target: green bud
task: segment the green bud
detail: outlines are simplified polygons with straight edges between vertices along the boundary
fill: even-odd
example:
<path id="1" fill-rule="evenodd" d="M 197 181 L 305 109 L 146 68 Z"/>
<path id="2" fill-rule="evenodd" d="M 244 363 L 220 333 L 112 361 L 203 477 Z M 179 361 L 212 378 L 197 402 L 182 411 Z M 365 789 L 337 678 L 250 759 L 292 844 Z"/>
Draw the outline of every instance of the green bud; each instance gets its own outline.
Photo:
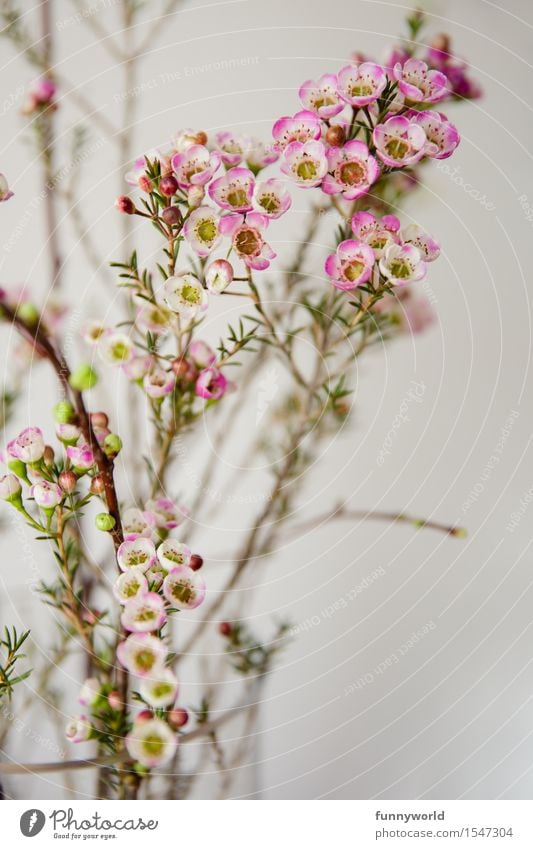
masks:
<path id="1" fill-rule="evenodd" d="M 26 324 L 31 326 L 37 324 L 40 317 L 40 313 L 36 306 L 29 302 L 27 302 L 20 305 L 17 310 L 17 316 Z"/>
<path id="2" fill-rule="evenodd" d="M 72 373 L 69 379 L 70 386 L 74 389 L 80 391 L 84 391 L 93 388 L 98 381 L 98 376 L 89 364 L 82 364 Z"/>
<path id="3" fill-rule="evenodd" d="M 12 472 L 26 482 L 30 482 L 28 480 L 26 469 L 26 464 L 22 461 L 16 458 L 8 460 L 7 466 Z"/>
<path id="4" fill-rule="evenodd" d="M 53 409 L 53 413 L 55 421 L 60 424 L 68 424 L 73 422 L 75 418 L 75 411 L 71 403 L 67 400 L 63 400 L 56 404 Z"/>
<path id="5" fill-rule="evenodd" d="M 117 434 L 111 433 L 104 439 L 103 449 L 105 453 L 108 457 L 115 457 L 119 453 L 122 448 L 122 440 Z"/>
<path id="6" fill-rule="evenodd" d="M 114 518 L 110 514 L 106 513 L 99 513 L 95 518 L 95 522 L 96 526 L 99 530 L 107 532 L 113 530 L 116 523 Z"/>

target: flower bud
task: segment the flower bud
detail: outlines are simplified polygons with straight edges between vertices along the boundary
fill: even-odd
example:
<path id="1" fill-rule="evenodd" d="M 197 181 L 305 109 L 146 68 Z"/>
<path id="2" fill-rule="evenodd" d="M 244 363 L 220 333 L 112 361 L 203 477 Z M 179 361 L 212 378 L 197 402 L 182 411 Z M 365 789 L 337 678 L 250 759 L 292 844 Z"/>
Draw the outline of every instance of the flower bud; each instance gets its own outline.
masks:
<path id="1" fill-rule="evenodd" d="M 197 554 L 192 554 L 188 566 L 195 571 L 199 570 L 202 566 L 204 562 L 203 558 Z"/>
<path id="2" fill-rule="evenodd" d="M 190 364 L 183 358 L 177 358 L 171 362 L 171 367 L 176 376 L 178 380 L 181 379 L 185 379 L 189 373 L 190 369 Z"/>
<path id="3" fill-rule="evenodd" d="M 69 383 L 72 388 L 78 391 L 84 391 L 93 388 L 98 381 L 98 377 L 95 371 L 87 364 L 81 364 L 70 376 Z"/>
<path id="4" fill-rule="evenodd" d="M 220 634 L 226 637 L 230 636 L 233 630 L 232 624 L 226 621 L 219 623 L 218 629 Z"/>
<path id="5" fill-rule="evenodd" d="M 330 145 L 335 147 L 339 147 L 343 145 L 346 139 L 346 135 L 345 131 L 343 127 L 339 125 L 333 125 L 328 128 L 326 134 L 326 142 Z"/>
<path id="6" fill-rule="evenodd" d="M 109 420 L 107 415 L 105 412 L 99 411 L 100 412 L 91 413 L 90 418 L 93 428 L 107 428 Z"/>
<path id="7" fill-rule="evenodd" d="M 97 529 L 105 532 L 113 530 L 116 524 L 115 520 L 110 514 L 106 513 L 99 513 L 95 518 L 95 522 Z"/>
<path id="8" fill-rule="evenodd" d="M 105 487 L 103 478 L 99 475 L 95 475 L 91 480 L 90 489 L 91 494 L 96 495 L 102 495 L 105 491 Z"/>
<path id="9" fill-rule="evenodd" d="M 186 709 L 182 708 L 174 708 L 168 712 L 167 717 L 169 723 L 174 727 L 172 728 L 178 729 L 186 725 L 189 719 L 189 715 Z"/>
<path id="10" fill-rule="evenodd" d="M 141 724 L 149 720 L 153 719 L 154 716 L 153 712 L 147 709 L 144 709 L 139 712 L 135 718 L 135 724 Z"/>
<path id="11" fill-rule="evenodd" d="M 108 702 L 110 706 L 113 710 L 119 711 L 123 708 L 123 704 L 122 699 L 118 691 L 114 690 L 109 693 L 108 698 Z"/>
<path id="12" fill-rule="evenodd" d="M 126 215 L 133 215 L 135 212 L 135 205 L 132 200 L 126 195 L 120 195 L 115 202 L 115 209 L 118 209 L 119 212 L 123 212 L 125 216 Z"/>
<path id="13" fill-rule="evenodd" d="M 166 224 L 169 226 L 176 226 L 181 225 L 183 219 L 180 211 L 178 207 L 176 205 L 167 207 L 162 211 L 161 216 Z"/>
<path id="14" fill-rule="evenodd" d="M 149 177 L 145 175 L 141 175 L 138 179 L 138 185 L 140 189 L 146 193 L 151 193 L 153 189 L 153 184 Z"/>
<path id="15" fill-rule="evenodd" d="M 44 449 L 43 456 L 43 460 L 46 466 L 50 467 L 53 465 L 55 457 L 54 449 L 50 445 L 46 445 Z"/>
<path id="16" fill-rule="evenodd" d="M 53 415 L 56 422 L 60 424 L 67 424 L 71 423 L 75 420 L 76 416 L 73 406 L 68 400 L 63 400 L 56 404 L 53 409 Z"/>
<path id="17" fill-rule="evenodd" d="M 106 436 L 103 444 L 103 448 L 104 452 L 108 457 L 112 458 L 116 457 L 122 448 L 122 440 L 117 434 L 111 433 Z"/>
<path id="18" fill-rule="evenodd" d="M 59 476 L 58 481 L 59 485 L 64 492 L 69 494 L 74 492 L 76 488 L 77 484 L 77 476 L 73 471 L 69 470 L 70 471 L 63 471 Z"/>
<path id="19" fill-rule="evenodd" d="M 161 177 L 159 185 L 160 191 L 163 195 L 167 197 L 171 197 L 176 194 L 179 187 L 176 178 L 172 175 L 170 175 Z"/>
<path id="20" fill-rule="evenodd" d="M 203 131 L 198 131 L 195 136 L 195 140 L 196 144 L 205 146 L 207 144 L 208 138 L 207 134 Z"/>
<path id="21" fill-rule="evenodd" d="M 18 478 L 12 474 L 8 474 L 0 477 L 0 499 L 13 503 L 21 503 L 21 498 L 20 496 L 22 488 Z"/>
<path id="22" fill-rule="evenodd" d="M 40 313 L 36 306 L 29 302 L 21 303 L 17 310 L 17 316 L 27 325 L 31 326 L 37 324 L 40 317 Z"/>

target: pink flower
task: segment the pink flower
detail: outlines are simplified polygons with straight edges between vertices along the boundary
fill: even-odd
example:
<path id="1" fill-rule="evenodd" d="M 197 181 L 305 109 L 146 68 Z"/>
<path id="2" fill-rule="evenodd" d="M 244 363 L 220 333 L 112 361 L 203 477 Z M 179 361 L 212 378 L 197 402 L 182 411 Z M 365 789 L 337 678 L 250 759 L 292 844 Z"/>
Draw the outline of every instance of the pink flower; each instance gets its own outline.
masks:
<path id="1" fill-rule="evenodd" d="M 216 354 L 211 347 L 204 340 L 193 340 L 188 347 L 188 354 L 196 366 L 200 368 L 206 368 L 212 365 L 216 360 Z"/>
<path id="2" fill-rule="evenodd" d="M 147 395 L 152 398 L 162 398 L 171 393 L 175 387 L 176 377 L 172 371 L 166 372 L 159 367 L 155 367 L 143 377 L 143 387 Z"/>
<path id="3" fill-rule="evenodd" d="M 59 486 L 44 479 L 43 479 L 31 486 L 30 491 L 30 495 L 35 501 L 38 506 L 44 509 L 53 509 L 62 501 L 64 494 Z"/>
<path id="4" fill-rule="evenodd" d="M 234 270 L 232 266 L 227 260 L 221 259 L 216 259 L 207 268 L 205 272 L 205 280 L 208 291 L 214 294 L 219 294 L 225 290 L 234 279 Z"/>
<path id="5" fill-rule="evenodd" d="M 0 476 L 0 499 L 11 502 L 17 502 L 20 500 L 21 486 L 19 479 L 13 474 L 8 474 Z"/>
<path id="6" fill-rule="evenodd" d="M 183 610 L 188 609 L 194 609 L 202 603 L 205 597 L 205 582 L 199 575 L 199 573 L 194 571 L 188 566 L 180 566 L 175 568 L 168 574 L 163 583 L 163 591 L 166 598 L 173 607 Z"/>
<path id="7" fill-rule="evenodd" d="M 292 201 L 291 197 L 283 182 L 275 178 L 271 178 L 264 181 L 256 183 L 252 201 L 254 209 L 258 212 L 271 218 L 276 219 L 280 217 L 290 208 Z"/>
<path id="8" fill-rule="evenodd" d="M 408 101 L 419 103 L 436 103 L 446 98 L 449 93 L 447 77 L 441 72 L 436 70 L 430 70 L 425 62 L 410 57 L 403 65 L 399 62 L 395 64 L 392 73 L 393 78 L 398 81 L 399 89 Z"/>
<path id="9" fill-rule="evenodd" d="M 164 642 L 151 634 L 132 634 L 117 646 L 117 656 L 119 661 L 129 672 L 142 678 L 163 669 L 168 654 L 168 650 Z"/>
<path id="10" fill-rule="evenodd" d="M 164 497 L 159 498 L 148 501 L 145 506 L 145 516 L 153 527 L 161 528 L 170 530 L 178 526 L 188 514 L 187 508 L 181 506 L 177 506 L 172 500 Z"/>
<path id="11" fill-rule="evenodd" d="M 36 463 L 41 459 L 44 453 L 45 445 L 42 432 L 38 427 L 30 427 L 23 430 L 15 439 L 8 443 L 7 448 L 7 453 L 12 457 L 20 460 L 26 463 Z"/>
<path id="12" fill-rule="evenodd" d="M 238 136 L 234 133 L 230 131 L 223 131 L 216 133 L 215 138 L 217 150 L 219 151 L 222 162 L 227 166 L 232 167 L 241 163 L 244 157 L 247 141 L 244 136 Z"/>
<path id="13" fill-rule="evenodd" d="M 246 163 L 255 175 L 264 168 L 276 161 L 279 157 L 279 151 L 272 145 L 265 145 L 262 141 L 255 138 L 249 138 L 246 150 Z"/>
<path id="14" fill-rule="evenodd" d="M 40 104 L 46 104 L 50 102 L 56 93 L 56 84 L 48 77 L 41 77 L 34 81 L 30 89 L 31 93 Z"/>
<path id="15" fill-rule="evenodd" d="M 192 320 L 198 312 L 207 309 L 207 294 L 197 277 L 189 272 L 181 272 L 166 280 L 163 287 L 165 301 L 170 309 L 181 316 L 185 320 Z M 225 233 L 223 228 L 224 218 L 219 223 L 220 232 Z"/>
<path id="16" fill-rule="evenodd" d="M 265 242 L 261 231 L 268 226 L 268 217 L 256 213 L 250 213 L 246 216 L 237 214 L 231 214 L 222 218 L 220 226 L 224 235 L 229 236 L 232 240 L 232 246 L 239 258 L 250 268 L 257 270 L 263 270 L 269 267 L 270 261 L 277 256 L 269 245 Z"/>
<path id="17" fill-rule="evenodd" d="M 376 101 L 381 95 L 387 84 L 387 76 L 384 68 L 371 62 L 364 62 L 358 66 L 350 65 L 343 68 L 338 75 L 338 92 L 343 100 L 354 106 L 362 107 Z"/>
<path id="18" fill-rule="evenodd" d="M 375 257 L 378 259 L 382 256 L 384 251 L 389 245 L 398 241 L 398 233 L 400 226 L 400 221 L 396 216 L 390 215 L 385 215 L 379 221 L 375 216 L 368 212 L 358 212 L 352 218 L 351 224 L 353 233 L 358 241 L 366 243 L 373 249 Z"/>
<path id="19" fill-rule="evenodd" d="M 394 167 L 401 167 L 412 164 L 420 160 L 424 153 L 426 141 L 426 136 L 422 127 L 403 116 L 391 116 L 384 123 L 376 126 L 374 130 L 373 137 L 377 152 L 381 160 L 387 165 Z"/>
<path id="20" fill-rule="evenodd" d="M 277 120 L 273 127 L 272 132 L 275 142 L 275 146 L 280 151 L 284 149 L 291 143 L 296 141 L 302 143 L 309 141 L 321 139 L 321 123 L 315 113 L 308 110 L 303 110 L 296 113 L 293 117 L 285 116 Z"/>
<path id="21" fill-rule="evenodd" d="M 75 425 L 66 423 L 60 423 L 56 425 L 56 435 L 58 439 L 66 445 L 75 445 L 78 441 L 81 435 L 81 431 L 79 427 Z"/>
<path id="22" fill-rule="evenodd" d="M 65 734 L 68 740 L 73 743 L 78 743 L 87 741 L 90 737 L 92 732 L 92 726 L 88 718 L 84 715 L 80 715 L 72 718 L 67 724 L 65 730 Z"/>
<path id="23" fill-rule="evenodd" d="M 154 543 L 147 537 L 140 536 L 133 539 L 127 539 L 122 542 L 117 551 L 117 559 L 120 569 L 125 572 L 133 568 L 140 569 L 144 572 L 156 561 L 156 552 Z"/>
<path id="24" fill-rule="evenodd" d="M 316 81 L 310 80 L 303 83 L 299 91 L 299 96 L 303 104 L 306 108 L 315 113 L 322 119 L 328 119 L 338 114 L 345 107 L 337 92 L 337 77 L 333 74 L 325 74 Z"/>
<path id="25" fill-rule="evenodd" d="M 126 603 L 122 612 L 121 621 L 124 628 L 129 631 L 139 633 L 149 632 L 159 630 L 166 621 L 166 615 L 164 601 L 157 593 L 150 592 L 145 595 L 135 597 Z"/>
<path id="26" fill-rule="evenodd" d="M 426 263 L 422 260 L 422 256 L 419 250 L 411 244 L 395 244 L 388 247 L 385 252 L 379 263 L 380 272 L 386 277 L 391 284 L 397 286 L 402 286 L 412 282 L 420 281 L 425 277 L 426 271 Z"/>
<path id="27" fill-rule="evenodd" d="M 149 523 L 143 512 L 139 508 L 131 507 L 122 512 L 122 525 L 125 534 L 134 534 L 146 536 L 150 536 L 151 532 Z"/>
<path id="28" fill-rule="evenodd" d="M 222 238 L 219 229 L 219 216 L 214 210 L 207 206 L 200 206 L 192 212 L 186 220 L 183 229 L 183 234 L 188 243 L 198 256 L 204 257 L 209 255 L 218 245 Z M 218 180 L 210 186 L 210 190 L 219 181 Z"/>
<path id="29" fill-rule="evenodd" d="M 141 723 L 134 723 L 132 730 L 125 738 L 127 750 L 132 758 L 147 768 L 152 768 L 164 765 L 170 761 L 174 755 L 177 745 L 177 736 L 163 720 L 155 717 Z"/>
<path id="30" fill-rule="evenodd" d="M 431 110 L 420 112 L 413 110 L 409 115 L 410 120 L 424 130 L 427 139 L 424 150 L 424 154 L 432 158 L 439 159 L 444 159 L 452 155 L 460 141 L 460 137 L 456 127 L 453 123 L 447 120 L 446 116 L 441 113 Z"/>
<path id="31" fill-rule="evenodd" d="M 158 335 L 165 333 L 169 329 L 170 312 L 162 306 L 143 300 L 142 305 L 137 309 L 136 324 L 139 329 L 144 332 L 149 332 Z M 135 356 L 133 352 L 131 356 Z"/>
<path id="32" fill-rule="evenodd" d="M 181 565 L 189 565 L 191 557 L 191 549 L 184 544 L 173 538 L 166 538 L 160 545 L 157 550 L 157 559 L 161 565 L 167 572 Z"/>
<path id="33" fill-rule="evenodd" d="M 123 363 L 122 368 L 129 380 L 142 380 L 152 367 L 153 363 L 152 357 L 147 354 L 140 354 L 134 353 L 132 357 L 127 362 Z"/>
<path id="34" fill-rule="evenodd" d="M 8 183 L 6 177 L 0 173 L 0 202 L 6 201 L 13 197 L 14 193 L 10 191 Z"/>
<path id="35" fill-rule="evenodd" d="M 235 167 L 231 169 L 224 175 L 216 180 L 209 186 L 208 191 L 210 196 L 221 208 L 235 212 L 245 212 L 252 209 L 252 198 L 255 180 L 252 172 L 246 168 Z"/>
<path id="36" fill-rule="evenodd" d="M 220 165 L 220 156 L 217 152 L 210 153 L 208 149 L 202 145 L 193 144 L 187 148 L 184 152 L 176 154 L 172 157 L 172 168 L 173 168 L 180 187 L 188 189 L 193 186 L 202 186 L 209 182 Z"/>
<path id="37" fill-rule="evenodd" d="M 148 593 L 148 582 L 143 572 L 140 568 L 132 568 L 118 576 L 113 586 L 113 590 L 115 597 L 121 604 L 125 604 L 132 599 L 138 596 Z"/>
<path id="38" fill-rule="evenodd" d="M 222 372 L 216 368 L 212 367 L 202 370 L 196 382 L 195 391 L 198 396 L 209 400 L 214 399 L 219 400 L 225 393 L 227 388 L 228 382 Z"/>
<path id="39" fill-rule="evenodd" d="M 343 290 L 352 290 L 365 283 L 370 279 L 374 263 L 374 252 L 367 244 L 350 239 L 342 242 L 338 245 L 336 253 L 328 256 L 325 265 L 325 270 L 336 288 Z"/>
<path id="40" fill-rule="evenodd" d="M 368 192 L 369 188 L 377 179 L 379 175 L 379 167 L 376 160 L 369 152 L 367 145 L 363 141 L 353 140 L 348 142 L 342 147 L 332 147 L 327 149 L 328 172 L 322 183 L 322 190 L 326 193 L 332 195 L 342 193 L 346 200 L 353 200 Z"/>
<path id="41" fill-rule="evenodd" d="M 79 446 L 73 445 L 67 446 L 66 453 L 73 466 L 77 469 L 86 471 L 94 466 L 95 460 L 91 447 L 85 443 Z"/>
<path id="42" fill-rule="evenodd" d="M 92 707 L 97 703 L 100 697 L 102 689 L 101 682 L 96 678 L 90 678 L 85 680 L 80 691 L 78 699 L 80 703 L 85 706 Z"/>
<path id="43" fill-rule="evenodd" d="M 326 149 L 320 141 L 309 141 L 304 143 L 298 142 L 292 142 L 285 148 L 281 165 L 281 170 L 301 187 L 306 188 L 315 187 L 321 183 L 328 170 L 328 162 L 326 156 Z"/>
<path id="44" fill-rule="evenodd" d="M 425 262 L 431 262 L 437 259 L 440 254 L 440 244 L 428 234 L 423 231 L 417 224 L 410 224 L 400 232 L 400 236 L 401 242 L 405 244 L 410 244 L 417 248 L 420 252 L 422 257 Z"/>

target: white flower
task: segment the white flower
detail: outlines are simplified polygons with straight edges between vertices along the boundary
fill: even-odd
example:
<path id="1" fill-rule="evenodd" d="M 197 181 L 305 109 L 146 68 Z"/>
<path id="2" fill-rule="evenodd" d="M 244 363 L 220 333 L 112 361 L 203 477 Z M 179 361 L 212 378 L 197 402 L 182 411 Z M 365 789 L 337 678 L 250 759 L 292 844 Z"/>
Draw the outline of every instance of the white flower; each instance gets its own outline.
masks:
<path id="1" fill-rule="evenodd" d="M 0 499 L 8 501 L 16 501 L 20 495 L 22 487 L 18 478 L 13 474 L 7 474 L 0 477 Z"/>
<path id="2" fill-rule="evenodd" d="M 167 571 L 182 565 L 186 566 L 190 563 L 191 550 L 184 544 L 172 538 L 168 538 L 161 543 L 157 550 L 157 558 L 159 562 Z"/>
<path id="3" fill-rule="evenodd" d="M 207 308 L 207 294 L 197 277 L 190 273 L 184 272 L 167 279 L 164 284 L 164 298 L 169 308 L 176 313 L 188 320 L 194 318 L 198 311 Z"/>
<path id="4" fill-rule="evenodd" d="M 174 755 L 177 745 L 177 738 L 170 728 L 162 719 L 155 718 L 141 723 L 135 723 L 132 730 L 126 737 L 126 746 L 129 753 L 136 761 L 147 767 L 152 768 L 168 763 Z"/>
<path id="5" fill-rule="evenodd" d="M 130 634 L 127 639 L 119 644 L 117 648 L 117 656 L 121 664 L 131 673 L 143 677 L 162 673 L 168 652 L 165 642 L 150 634 Z"/>
<path id="6" fill-rule="evenodd" d="M 92 707 L 97 703 L 101 693 L 101 682 L 96 678 L 89 678 L 83 683 L 79 696 L 79 701 L 81 705 Z"/>
<path id="7" fill-rule="evenodd" d="M 134 354 L 134 346 L 131 340 L 126 334 L 117 332 L 111 332 L 102 336 L 98 344 L 98 353 L 105 362 L 116 365 L 122 365 L 130 360 Z"/>
<path id="8" fill-rule="evenodd" d="M 166 598 L 174 608 L 183 610 L 196 608 L 203 602 L 206 590 L 204 580 L 197 573 L 187 566 L 179 566 L 171 571 L 164 580 L 163 587 L 163 591 Z"/>
<path id="9" fill-rule="evenodd" d="M 121 574 L 117 579 L 113 587 L 114 595 L 121 604 L 125 604 L 132 599 L 148 592 L 148 582 L 142 570 L 138 568 L 132 568 Z"/>
<path id="10" fill-rule="evenodd" d="M 165 669 L 158 677 L 154 678 L 145 677 L 141 682 L 140 693 L 143 699 L 153 708 L 160 708 L 167 707 L 175 702 L 178 690 L 178 684 L 175 674 L 169 669 Z"/>
<path id="11" fill-rule="evenodd" d="M 83 715 L 79 715 L 72 718 L 67 724 L 65 730 L 66 737 L 70 742 L 75 743 L 84 742 L 90 738 L 92 730 L 92 726 L 87 717 Z"/>
<path id="12" fill-rule="evenodd" d="M 154 543 L 147 537 L 140 536 L 133 539 L 126 539 L 119 547 L 117 553 L 117 559 L 120 569 L 125 572 L 132 568 L 140 569 L 144 572 L 156 561 L 156 552 Z"/>

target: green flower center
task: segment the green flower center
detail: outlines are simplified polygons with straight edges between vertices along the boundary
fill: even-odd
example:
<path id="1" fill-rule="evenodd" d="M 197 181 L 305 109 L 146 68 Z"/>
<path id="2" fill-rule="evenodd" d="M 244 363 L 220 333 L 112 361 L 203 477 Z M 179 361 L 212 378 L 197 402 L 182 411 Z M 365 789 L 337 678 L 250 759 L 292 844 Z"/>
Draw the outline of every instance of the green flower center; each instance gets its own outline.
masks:
<path id="1" fill-rule="evenodd" d="M 315 178 L 317 174 L 317 168 L 316 163 L 312 160 L 308 159 L 304 159 L 298 164 L 296 168 L 296 172 L 297 176 L 304 180 L 310 180 Z"/>
<path id="2" fill-rule="evenodd" d="M 403 279 L 408 278 L 411 274 L 412 270 L 408 262 L 402 259 L 393 260 L 390 264 L 390 270 L 392 274 L 395 278 Z"/>
<path id="3" fill-rule="evenodd" d="M 184 604 L 188 604 L 194 597 L 194 590 L 189 584 L 181 582 L 173 582 L 171 585 L 171 592 L 172 596 Z"/>
<path id="4" fill-rule="evenodd" d="M 359 80 L 351 84 L 349 89 L 351 97 L 369 96 L 373 94 L 373 88 L 370 83 L 363 81 Z"/>
<path id="5" fill-rule="evenodd" d="M 217 233 L 217 228 L 215 222 L 211 219 L 202 219 L 198 224 L 196 228 L 197 235 L 200 241 L 209 244 L 215 240 Z"/>
<path id="6" fill-rule="evenodd" d="M 240 207 L 248 205 L 248 200 L 247 195 L 245 190 L 241 188 L 235 187 L 230 190 L 227 194 L 227 201 L 230 206 L 235 207 Z"/>
<path id="7" fill-rule="evenodd" d="M 143 739 L 143 748 L 147 754 L 151 755 L 156 756 L 160 755 L 164 749 L 164 740 L 156 734 L 148 735 Z"/>
<path id="8" fill-rule="evenodd" d="M 362 262 L 354 260 L 349 262 L 344 269 L 344 276 L 351 282 L 357 280 L 363 271 L 365 266 Z"/>
<path id="9" fill-rule="evenodd" d="M 263 194 L 259 199 L 259 204 L 266 212 L 270 213 L 274 213 L 278 211 L 280 207 L 279 199 L 273 194 Z"/>
<path id="10" fill-rule="evenodd" d="M 127 358 L 129 354 L 129 347 L 125 343 L 121 342 L 115 342 L 112 348 L 112 355 L 114 359 L 119 360 L 123 360 Z"/>
<path id="11" fill-rule="evenodd" d="M 388 140 L 385 145 L 386 152 L 395 160 L 402 160 L 409 154 L 409 145 L 405 140 L 395 137 Z"/>
<path id="12" fill-rule="evenodd" d="M 194 286 L 189 284 L 184 284 L 181 289 L 181 296 L 183 300 L 190 304 L 197 305 L 200 301 L 200 293 L 198 289 Z"/>
<path id="13" fill-rule="evenodd" d="M 165 697 L 173 692 L 173 687 L 169 683 L 165 682 L 159 682 L 153 686 L 152 691 L 153 695 L 157 698 Z"/>
<path id="14" fill-rule="evenodd" d="M 137 580 L 133 580 L 126 584 L 124 588 L 124 594 L 128 597 L 134 597 L 138 592 L 140 588 L 140 584 Z"/>
<path id="15" fill-rule="evenodd" d="M 137 666 L 144 670 L 150 670 L 154 664 L 155 658 L 154 653 L 146 649 L 144 649 L 138 653 L 136 658 L 137 662 Z"/>

